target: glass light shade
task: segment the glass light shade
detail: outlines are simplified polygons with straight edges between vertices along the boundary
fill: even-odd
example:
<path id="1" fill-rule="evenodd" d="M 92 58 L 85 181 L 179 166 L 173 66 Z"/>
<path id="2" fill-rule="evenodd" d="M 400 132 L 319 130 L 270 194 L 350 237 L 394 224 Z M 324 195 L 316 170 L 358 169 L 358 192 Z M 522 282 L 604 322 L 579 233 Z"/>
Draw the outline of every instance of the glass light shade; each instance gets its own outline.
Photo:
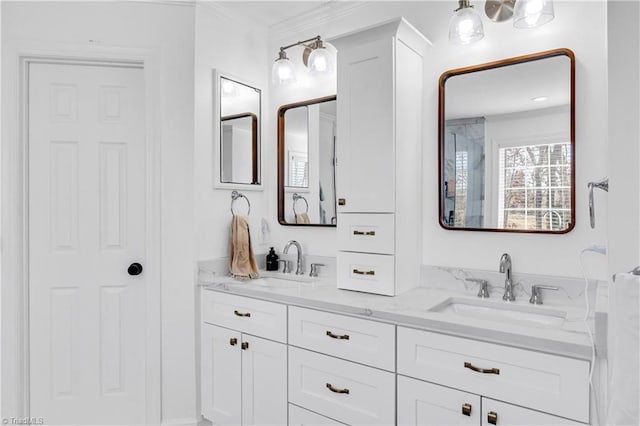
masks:
<path id="1" fill-rule="evenodd" d="M 471 7 L 464 7 L 456 12 L 450 21 L 449 30 L 449 41 L 459 44 L 467 44 L 475 42 L 483 38 L 484 34 L 482 20 L 479 14 Z"/>
<path id="2" fill-rule="evenodd" d="M 516 0 L 514 9 L 513 24 L 515 28 L 534 28 L 545 24 L 554 19 L 554 9 L 552 0 Z"/>
<path id="3" fill-rule="evenodd" d="M 278 84 L 283 85 L 294 83 L 296 80 L 296 75 L 295 68 L 293 64 L 287 57 L 281 58 L 275 61 L 272 68 L 272 80 L 274 84 Z"/>
<path id="4" fill-rule="evenodd" d="M 313 50 L 310 54 L 307 61 L 307 65 L 311 74 L 315 76 L 324 76 L 332 74 L 334 69 L 334 59 L 331 53 L 324 47 L 320 47 Z"/>

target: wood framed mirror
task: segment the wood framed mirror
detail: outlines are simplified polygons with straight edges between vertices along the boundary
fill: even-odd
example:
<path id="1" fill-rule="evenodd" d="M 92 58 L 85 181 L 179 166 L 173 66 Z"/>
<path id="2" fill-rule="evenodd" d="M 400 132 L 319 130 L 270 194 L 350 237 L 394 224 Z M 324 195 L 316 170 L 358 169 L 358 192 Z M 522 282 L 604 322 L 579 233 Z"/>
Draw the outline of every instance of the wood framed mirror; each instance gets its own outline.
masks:
<path id="1" fill-rule="evenodd" d="M 258 161 L 259 157 L 258 134 L 258 116 L 251 112 L 237 114 L 220 117 L 221 135 L 221 182 L 226 183 L 260 184 L 259 168 Z"/>
<path id="2" fill-rule="evenodd" d="M 278 219 L 280 224 L 287 225 L 326 227 L 335 227 L 337 222 L 335 190 L 335 144 L 337 96 L 328 96 L 281 106 L 278 111 Z"/>
<path id="3" fill-rule="evenodd" d="M 575 56 L 568 48 L 547 51 L 464 68 L 449 70 L 442 74 L 439 82 L 439 223 L 446 230 L 456 230 L 564 234 L 575 227 Z"/>

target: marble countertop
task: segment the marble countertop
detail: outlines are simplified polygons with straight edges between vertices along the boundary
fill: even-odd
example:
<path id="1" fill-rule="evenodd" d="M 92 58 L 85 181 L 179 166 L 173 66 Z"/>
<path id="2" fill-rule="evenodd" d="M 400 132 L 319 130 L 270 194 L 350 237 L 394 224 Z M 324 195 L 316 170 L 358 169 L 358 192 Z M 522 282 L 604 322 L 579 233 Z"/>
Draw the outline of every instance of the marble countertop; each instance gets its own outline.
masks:
<path id="1" fill-rule="evenodd" d="M 587 360 L 591 359 L 592 352 L 591 343 L 583 320 L 584 310 L 577 307 L 554 304 L 535 306 L 528 303 L 528 299 L 522 298 L 510 303 L 532 312 L 550 310 L 566 312 L 565 319 L 560 326 L 532 325 L 518 320 L 517 315 L 511 320 L 471 317 L 450 313 L 429 311 L 453 297 L 459 301 L 473 303 L 481 300 L 473 295 L 454 289 L 449 290 L 425 287 L 419 287 L 395 297 L 391 297 L 337 289 L 335 283 L 288 275 L 263 273 L 259 279 L 242 281 L 200 269 L 199 283 L 204 289 L 245 296 L 292 305 L 312 308 L 407 326 L 456 336 Z M 500 297 L 493 296 L 487 301 L 499 307 L 504 306 Z"/>

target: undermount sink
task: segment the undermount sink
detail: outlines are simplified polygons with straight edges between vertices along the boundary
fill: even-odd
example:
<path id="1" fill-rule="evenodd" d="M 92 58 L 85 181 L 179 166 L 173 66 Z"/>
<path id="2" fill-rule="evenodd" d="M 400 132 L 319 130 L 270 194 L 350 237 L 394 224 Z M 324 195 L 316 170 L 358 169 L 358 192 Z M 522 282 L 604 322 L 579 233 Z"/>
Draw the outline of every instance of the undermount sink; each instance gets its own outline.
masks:
<path id="1" fill-rule="evenodd" d="M 567 313 L 561 310 L 551 309 L 535 306 L 520 305 L 498 301 L 465 299 L 466 298 L 448 298 L 443 302 L 428 310 L 431 312 L 436 312 L 445 314 L 454 315 L 482 320 L 495 321 L 507 324 L 514 324 L 537 327 L 541 327 L 558 328 L 562 326 L 566 318 Z"/>
<path id="2" fill-rule="evenodd" d="M 294 288 L 302 286 L 307 286 L 314 287 L 319 285 L 319 278 L 314 277 L 310 277 L 306 275 L 284 274 L 279 272 L 269 271 L 260 271 L 260 275 L 259 278 L 253 279 L 240 279 L 228 278 L 227 283 L 239 284 L 244 284 L 252 286 L 275 288 Z"/>

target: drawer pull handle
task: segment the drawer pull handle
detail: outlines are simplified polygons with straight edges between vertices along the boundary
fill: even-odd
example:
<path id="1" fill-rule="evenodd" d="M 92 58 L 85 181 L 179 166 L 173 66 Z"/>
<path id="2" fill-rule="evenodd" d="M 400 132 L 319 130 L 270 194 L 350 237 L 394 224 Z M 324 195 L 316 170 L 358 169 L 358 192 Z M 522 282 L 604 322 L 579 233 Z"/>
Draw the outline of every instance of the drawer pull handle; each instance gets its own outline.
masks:
<path id="1" fill-rule="evenodd" d="M 491 411 L 488 414 L 487 419 L 488 423 L 493 425 L 497 425 L 498 417 L 498 416 L 497 412 Z"/>
<path id="2" fill-rule="evenodd" d="M 470 416 L 471 415 L 472 405 L 468 403 L 464 403 L 462 406 L 462 414 L 466 416 Z"/>
<path id="3" fill-rule="evenodd" d="M 230 338 L 230 342 L 229 342 L 231 346 L 235 346 L 237 343 L 237 338 Z"/>
<path id="4" fill-rule="evenodd" d="M 362 231 L 354 230 L 353 233 L 353 235 L 364 236 L 375 236 L 377 232 L 373 231 Z"/>
<path id="5" fill-rule="evenodd" d="M 500 371 L 498 368 L 485 369 L 479 368 L 475 366 L 468 362 L 464 362 L 464 367 L 472 370 L 473 371 L 486 374 L 494 374 L 499 375 Z"/>
<path id="6" fill-rule="evenodd" d="M 342 206 L 346 205 L 346 198 L 338 198 L 338 205 Z"/>
<path id="7" fill-rule="evenodd" d="M 342 394 L 348 394 L 350 393 L 349 389 L 338 389 L 333 387 L 330 383 L 326 383 L 326 387 L 331 391 L 335 393 Z"/>
<path id="8" fill-rule="evenodd" d="M 242 313 L 237 310 L 234 310 L 234 314 L 237 316 L 242 317 L 250 317 L 251 315 L 251 314 L 247 312 L 248 313 Z"/>
<path id="9" fill-rule="evenodd" d="M 337 335 L 333 333 L 330 331 L 326 331 L 326 335 L 334 339 L 345 340 L 349 340 L 349 335 L 345 334 L 346 335 Z"/>
<path id="10" fill-rule="evenodd" d="M 249 343 L 247 342 L 242 342 L 241 345 L 241 349 L 244 350 L 248 349 L 249 347 Z"/>
<path id="11" fill-rule="evenodd" d="M 353 269 L 353 273 L 355 274 L 362 275 L 366 275 L 373 276 L 375 275 L 375 271 L 372 270 L 368 271 L 361 271 L 357 269 Z"/>

